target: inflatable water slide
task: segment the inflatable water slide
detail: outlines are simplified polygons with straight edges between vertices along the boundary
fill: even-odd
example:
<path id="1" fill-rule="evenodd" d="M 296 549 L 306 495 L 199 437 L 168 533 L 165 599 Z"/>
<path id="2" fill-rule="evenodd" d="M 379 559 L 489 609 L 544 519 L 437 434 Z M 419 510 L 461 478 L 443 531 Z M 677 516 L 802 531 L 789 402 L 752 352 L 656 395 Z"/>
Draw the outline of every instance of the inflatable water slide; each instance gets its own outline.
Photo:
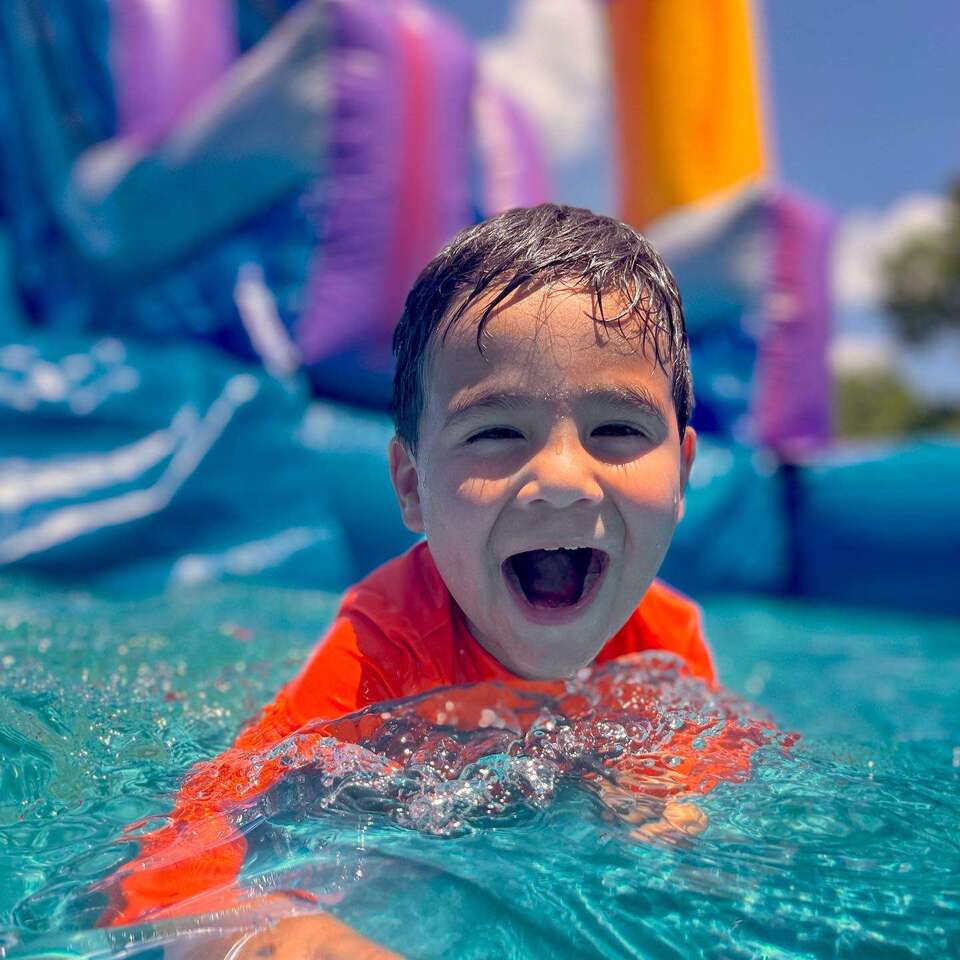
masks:
<path id="1" fill-rule="evenodd" d="M 457 229 L 493 212 L 551 197 L 549 156 L 528 113 L 488 77 L 474 45 L 437 9 L 415 0 L 329 0 L 323 3 L 167 0 L 10 0 L 0 7 L 0 461 L 0 560 L 5 570 L 96 587 L 151 590 L 225 578 L 254 579 L 338 590 L 411 541 L 395 516 L 385 470 L 391 332 L 404 293 L 420 265 Z M 778 179 L 769 129 L 772 112 L 757 11 L 745 0 L 613 0 L 606 4 L 622 217 L 650 233 L 679 277 L 692 341 L 701 448 L 689 510 L 667 562 L 666 575 L 686 590 L 768 590 L 824 598 L 957 610 L 945 530 L 960 528 L 955 497 L 960 455 L 946 439 L 859 452 L 833 447 L 830 435 L 830 213 Z"/>

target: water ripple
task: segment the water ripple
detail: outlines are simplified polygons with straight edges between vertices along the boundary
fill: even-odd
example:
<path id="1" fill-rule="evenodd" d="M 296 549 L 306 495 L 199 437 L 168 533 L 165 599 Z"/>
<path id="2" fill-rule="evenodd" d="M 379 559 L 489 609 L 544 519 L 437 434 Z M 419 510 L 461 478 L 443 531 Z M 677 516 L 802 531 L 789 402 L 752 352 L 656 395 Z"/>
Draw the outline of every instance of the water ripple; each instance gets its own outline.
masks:
<path id="1" fill-rule="evenodd" d="M 899 739 L 894 716 L 883 717 L 889 740 L 818 735 L 797 740 L 771 724 L 765 713 L 729 691 L 710 692 L 663 657 L 645 656 L 599 669 L 561 688 L 475 688 L 434 694 L 306 728 L 269 752 L 245 758 L 249 775 L 280 761 L 286 773 L 263 793 L 245 793 L 233 816 L 249 847 L 241 881 L 250 889 L 308 888 L 345 921 L 411 957 L 933 957 L 950 956 L 960 941 L 960 776 L 955 742 L 943 737 L 950 715 L 945 702 L 934 704 L 926 740 L 920 705 L 911 701 Z M 209 591 L 153 605 L 101 601 L 82 595 L 34 593 L 22 587 L 0 596 L 0 948 L 10 956 L 143 956 L 164 942 L 203 942 L 209 921 L 171 921 L 107 933 L 93 928 L 104 902 L 97 886 L 135 853 L 138 837 L 162 827 L 183 774 L 191 765 L 224 749 L 237 727 L 295 669 L 330 613 L 329 598 L 274 592 Z M 767 690 L 783 690 L 780 664 L 794 654 L 795 630 L 779 662 L 774 618 L 765 618 L 745 647 L 763 645 Z M 666 820 L 671 803 L 694 804 L 704 819 Z M 934 689 L 955 690 L 960 678 L 945 659 Z M 831 697 L 826 687 L 818 692 L 817 723 L 824 730 Z M 834 676 L 849 681 L 831 646 Z M 137 820 L 142 826 L 118 843 L 123 827 Z M 841 730 L 851 705 L 836 705 Z"/>

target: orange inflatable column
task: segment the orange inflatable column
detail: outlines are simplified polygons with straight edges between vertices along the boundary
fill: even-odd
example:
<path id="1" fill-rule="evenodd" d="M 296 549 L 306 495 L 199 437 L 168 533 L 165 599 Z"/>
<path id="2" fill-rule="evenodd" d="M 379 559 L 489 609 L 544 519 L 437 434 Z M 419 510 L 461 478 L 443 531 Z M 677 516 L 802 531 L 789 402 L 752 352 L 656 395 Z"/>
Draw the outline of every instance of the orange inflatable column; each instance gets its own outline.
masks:
<path id="1" fill-rule="evenodd" d="M 621 217 L 640 228 L 675 208 L 700 201 L 761 178 L 768 170 L 753 14 L 749 0 L 609 0 L 608 9 L 613 80 L 619 138 L 619 161 L 621 181 Z"/>

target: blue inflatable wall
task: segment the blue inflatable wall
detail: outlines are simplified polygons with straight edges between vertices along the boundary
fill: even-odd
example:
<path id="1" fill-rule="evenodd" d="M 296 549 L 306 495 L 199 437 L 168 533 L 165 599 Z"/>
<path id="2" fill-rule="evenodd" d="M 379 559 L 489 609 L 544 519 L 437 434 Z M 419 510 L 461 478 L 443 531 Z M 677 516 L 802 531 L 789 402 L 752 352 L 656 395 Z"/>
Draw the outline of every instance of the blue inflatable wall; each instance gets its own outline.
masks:
<path id="1" fill-rule="evenodd" d="M 386 450 L 392 429 L 387 416 L 311 399 L 303 378 L 282 379 L 200 344 L 150 345 L 110 338 L 38 333 L 17 325 L 7 313 L 7 345 L 0 350 L 0 566 L 72 584 L 104 589 L 153 591 L 213 580 L 244 579 L 337 592 L 415 541 L 401 524 L 388 478 Z M 814 599 L 960 613 L 955 581 L 960 509 L 960 443 L 946 439 L 836 453 L 802 467 L 784 468 L 763 452 L 703 438 L 688 491 L 687 509 L 663 568 L 664 578 L 695 596 L 718 590 L 786 592 Z"/>

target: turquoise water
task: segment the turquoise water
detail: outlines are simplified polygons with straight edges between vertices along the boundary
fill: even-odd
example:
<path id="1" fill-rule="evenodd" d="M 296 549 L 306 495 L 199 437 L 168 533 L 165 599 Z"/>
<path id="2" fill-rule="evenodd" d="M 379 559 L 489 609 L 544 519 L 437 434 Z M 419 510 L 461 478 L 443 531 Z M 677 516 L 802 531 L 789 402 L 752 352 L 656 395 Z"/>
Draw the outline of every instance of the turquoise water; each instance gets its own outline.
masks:
<path id="1" fill-rule="evenodd" d="M 313 770 L 268 792 L 247 815 L 247 886 L 301 887 L 321 894 L 333 912 L 372 938 L 409 957 L 939 957 L 960 955 L 960 623 L 747 598 L 706 600 L 707 626 L 729 694 L 715 697 L 674 673 L 635 663 L 615 681 L 649 693 L 642 731 L 619 715 L 587 714 L 588 726 L 554 724 L 540 740 L 512 733 L 509 721 L 452 743 L 443 770 L 433 762 L 372 778 L 369 763 L 390 756 L 396 744 L 367 742 L 364 765 L 347 758 L 335 773 Z M 132 844 L 115 842 L 125 824 L 164 813 L 185 769 L 226 746 L 237 728 L 297 667 L 334 610 L 334 599 L 322 594 L 224 585 L 148 601 L 122 602 L 7 583 L 0 593 L 0 956 L 158 956 L 159 944 L 203 943 L 217 926 L 210 920 L 179 920 L 106 934 L 93 928 L 103 903 L 95 884 L 133 854 Z M 772 731 L 763 736 L 746 783 L 725 782 L 697 800 L 710 822 L 701 835 L 638 839 L 584 777 L 614 748 L 637 746 L 669 758 L 672 743 L 691 726 L 733 729 L 765 714 L 803 737 L 790 747 Z M 408 727 L 421 743 L 430 732 Z"/>

